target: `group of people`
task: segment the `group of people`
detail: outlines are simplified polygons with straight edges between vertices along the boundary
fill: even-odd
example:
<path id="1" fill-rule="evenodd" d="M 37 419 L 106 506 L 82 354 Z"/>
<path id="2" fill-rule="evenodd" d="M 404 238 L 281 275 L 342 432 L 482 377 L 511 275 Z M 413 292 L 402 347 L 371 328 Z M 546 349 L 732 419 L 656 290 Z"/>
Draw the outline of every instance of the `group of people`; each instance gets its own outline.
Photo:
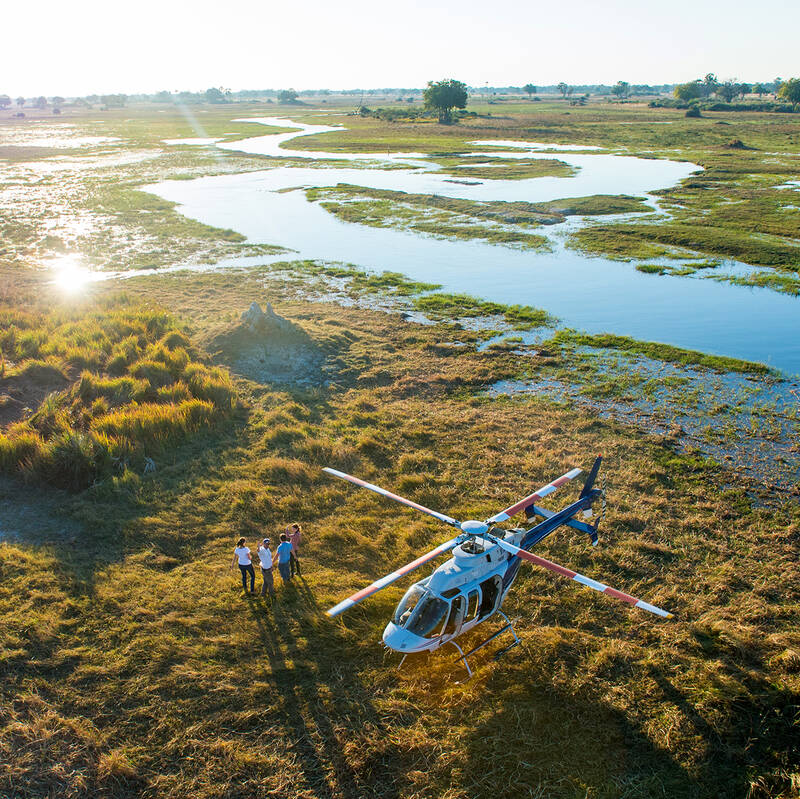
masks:
<path id="1" fill-rule="evenodd" d="M 271 597 L 275 596 L 273 573 L 274 560 L 277 559 L 278 570 L 284 583 L 288 583 L 296 576 L 301 576 L 299 553 L 302 531 L 300 523 L 292 523 L 280 536 L 280 541 L 274 555 L 270 547 L 271 539 L 267 537 L 263 539 L 257 548 L 262 577 L 261 595 L 266 596 L 268 592 Z M 247 579 L 250 583 L 249 593 L 255 593 L 255 572 L 250 548 L 246 544 L 246 537 L 241 537 L 237 542 L 230 568 L 232 569 L 238 564 L 241 574 L 243 590 L 248 594 Z"/>

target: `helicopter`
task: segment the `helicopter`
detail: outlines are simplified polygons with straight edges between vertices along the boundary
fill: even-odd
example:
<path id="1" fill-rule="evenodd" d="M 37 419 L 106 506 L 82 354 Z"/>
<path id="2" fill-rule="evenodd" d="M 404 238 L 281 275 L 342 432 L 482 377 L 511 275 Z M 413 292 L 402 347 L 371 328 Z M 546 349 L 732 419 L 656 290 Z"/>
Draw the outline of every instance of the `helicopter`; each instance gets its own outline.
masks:
<path id="1" fill-rule="evenodd" d="M 409 654 L 434 651 L 450 643 L 459 653 L 455 660 L 463 662 L 468 675 L 473 675 L 467 659 L 508 630 L 514 641 L 495 654 L 496 659 L 520 643 L 512 622 L 501 608 L 524 560 L 626 603 L 667 619 L 672 618 L 672 613 L 534 554 L 529 550 L 561 526 L 567 526 L 589 535 L 592 545 L 598 545 L 598 528 L 605 509 L 604 490 L 594 487 L 603 456 L 597 456 L 578 499 L 556 513 L 535 504 L 581 474 L 583 469 L 575 468 L 484 521 L 471 520 L 462 522 L 346 473 L 327 467 L 323 471 L 429 515 L 459 530 L 458 535 L 357 592 L 328 610 L 327 615 L 335 617 L 409 573 L 449 551 L 453 556 L 429 575 L 411 586 L 400 601 L 382 635 L 384 646 L 403 655 L 399 669 Z M 465 653 L 455 639 L 497 614 L 506 622 L 486 639 Z M 509 520 L 522 511 L 529 522 L 537 517 L 544 519 L 528 528 L 499 529 L 495 525 Z M 587 520 L 593 517 L 592 505 L 599 499 L 604 509 L 594 524 L 574 518 L 580 511 Z"/>

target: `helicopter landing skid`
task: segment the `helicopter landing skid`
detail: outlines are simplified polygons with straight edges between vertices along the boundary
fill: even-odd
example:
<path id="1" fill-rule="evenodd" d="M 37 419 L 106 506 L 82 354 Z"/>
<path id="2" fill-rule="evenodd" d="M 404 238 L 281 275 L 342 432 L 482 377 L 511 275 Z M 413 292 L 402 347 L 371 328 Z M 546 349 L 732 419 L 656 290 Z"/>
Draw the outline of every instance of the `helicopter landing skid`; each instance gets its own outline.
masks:
<path id="1" fill-rule="evenodd" d="M 495 661 L 511 649 L 521 643 L 514 629 L 514 623 L 501 611 L 497 611 L 505 620 L 506 624 L 496 631 L 482 642 L 466 653 L 453 641 L 448 642 L 458 649 L 459 655 L 454 661 L 462 661 L 470 678 L 473 674 L 468 662 L 467 658 L 477 652 L 503 633 L 510 630 L 514 638 L 513 642 L 507 646 L 499 650 L 494 656 Z"/>

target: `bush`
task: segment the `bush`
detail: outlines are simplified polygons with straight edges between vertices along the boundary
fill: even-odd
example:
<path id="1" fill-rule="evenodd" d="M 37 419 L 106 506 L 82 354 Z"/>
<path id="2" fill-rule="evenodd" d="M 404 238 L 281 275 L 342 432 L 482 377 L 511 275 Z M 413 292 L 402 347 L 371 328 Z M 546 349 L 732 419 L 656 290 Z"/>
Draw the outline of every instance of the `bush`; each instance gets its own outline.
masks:
<path id="1" fill-rule="evenodd" d="M 13 473 L 30 468 L 36 463 L 43 443 L 40 434 L 23 425 L 11 429 L 7 435 L 0 434 L 0 469 L 8 473 Z"/>
<path id="2" fill-rule="evenodd" d="M 689 118 L 697 118 L 701 117 L 700 107 L 696 105 L 693 105 L 686 111 L 685 116 Z"/>
<path id="3" fill-rule="evenodd" d="M 85 431 L 64 431 L 45 446 L 37 468 L 47 480 L 57 486 L 73 491 L 78 491 L 87 487 L 112 466 L 112 458 L 109 439 Z"/>

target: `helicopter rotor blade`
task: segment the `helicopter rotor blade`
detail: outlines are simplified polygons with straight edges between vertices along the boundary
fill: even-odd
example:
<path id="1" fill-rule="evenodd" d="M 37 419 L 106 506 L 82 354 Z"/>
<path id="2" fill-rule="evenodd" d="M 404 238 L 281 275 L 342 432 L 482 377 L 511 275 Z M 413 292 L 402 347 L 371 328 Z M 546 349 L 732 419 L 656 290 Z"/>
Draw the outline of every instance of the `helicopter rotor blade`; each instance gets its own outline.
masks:
<path id="1" fill-rule="evenodd" d="M 575 468 L 511 506 L 498 513 L 494 516 L 486 520 L 486 524 L 492 524 L 508 520 L 521 510 L 558 489 L 562 485 L 576 477 L 583 471 L 579 468 Z"/>
<path id="2" fill-rule="evenodd" d="M 583 585 L 650 612 L 665 618 L 673 618 L 673 614 L 658 607 L 587 577 L 546 559 L 538 556 L 494 536 L 485 536 L 508 552 L 545 568 L 556 573 L 569 578 Z"/>
<path id="3" fill-rule="evenodd" d="M 447 541 L 422 556 L 374 582 L 370 585 L 352 595 L 327 611 L 327 616 L 336 616 L 368 597 L 381 590 L 411 571 L 444 553 L 456 547 L 460 541 L 461 537 Z"/>
<path id="4" fill-rule="evenodd" d="M 433 510 L 393 493 L 376 485 L 369 483 L 350 475 L 325 466 L 322 470 L 330 474 L 372 491 L 395 501 L 425 513 L 451 526 L 461 529 L 461 524 L 455 519 L 446 515 Z"/>

